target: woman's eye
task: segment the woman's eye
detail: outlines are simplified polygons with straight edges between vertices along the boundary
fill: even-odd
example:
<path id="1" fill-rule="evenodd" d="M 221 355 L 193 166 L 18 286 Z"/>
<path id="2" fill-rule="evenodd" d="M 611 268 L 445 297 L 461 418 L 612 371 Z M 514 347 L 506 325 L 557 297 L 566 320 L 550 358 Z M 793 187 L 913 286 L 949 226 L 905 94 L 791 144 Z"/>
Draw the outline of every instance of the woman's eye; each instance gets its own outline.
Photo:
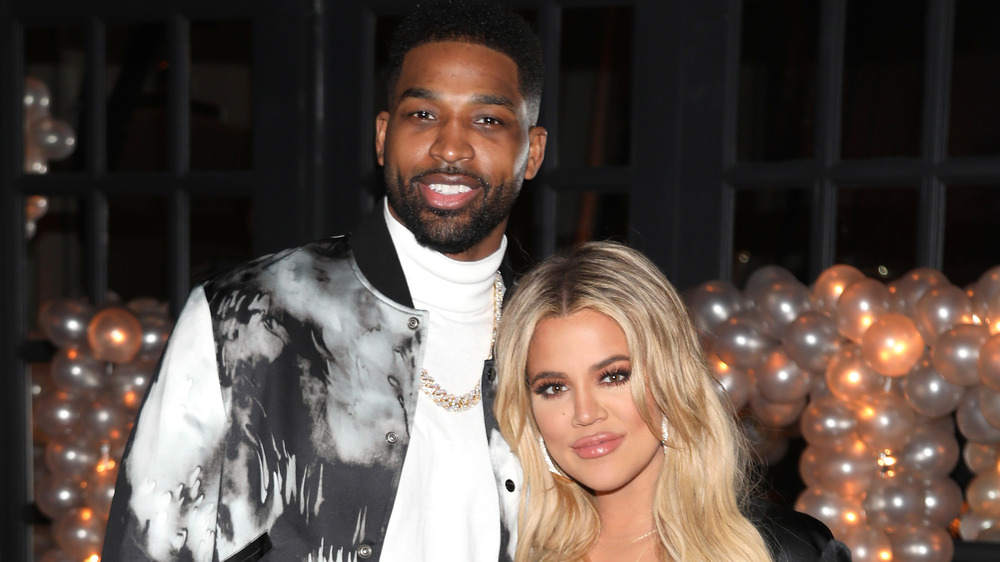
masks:
<path id="1" fill-rule="evenodd" d="M 544 397 L 553 397 L 560 393 L 565 391 L 566 389 L 565 385 L 557 383 L 549 383 L 538 386 L 535 390 L 535 393 Z"/>
<path id="2" fill-rule="evenodd" d="M 630 372 L 625 370 L 615 370 L 617 371 L 608 372 L 603 375 L 601 381 L 607 383 L 615 385 L 626 383 L 629 380 Z"/>

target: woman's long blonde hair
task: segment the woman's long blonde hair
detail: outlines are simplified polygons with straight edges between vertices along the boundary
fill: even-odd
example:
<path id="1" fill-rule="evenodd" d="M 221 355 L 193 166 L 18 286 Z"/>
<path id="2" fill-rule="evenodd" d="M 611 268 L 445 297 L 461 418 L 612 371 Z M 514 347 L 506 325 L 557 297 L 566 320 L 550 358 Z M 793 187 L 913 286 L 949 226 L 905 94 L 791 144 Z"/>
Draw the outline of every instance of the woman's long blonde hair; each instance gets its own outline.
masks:
<path id="1" fill-rule="evenodd" d="M 505 307 L 496 342 L 500 375 L 495 411 L 501 432 L 520 459 L 524 470 L 516 562 L 583 560 L 599 538 L 600 526 L 593 495 L 576 482 L 550 473 L 540 451 L 538 429 L 533 419 L 526 370 L 528 347 L 537 325 L 546 318 L 566 316 L 585 309 L 599 312 L 615 320 L 624 331 L 632 360 L 631 391 L 639 412 L 654 433 L 659 436 L 664 415 L 669 423 L 668 451 L 654 492 L 653 515 L 663 555 L 677 561 L 696 560 L 755 561 L 770 560 L 765 540 L 744 514 L 749 491 L 747 445 L 732 411 L 704 359 L 698 337 L 679 295 L 655 265 L 639 252 L 614 242 L 589 242 L 563 256 L 546 259 L 521 280 Z M 657 412 L 647 408 L 647 393 L 655 400 Z"/>

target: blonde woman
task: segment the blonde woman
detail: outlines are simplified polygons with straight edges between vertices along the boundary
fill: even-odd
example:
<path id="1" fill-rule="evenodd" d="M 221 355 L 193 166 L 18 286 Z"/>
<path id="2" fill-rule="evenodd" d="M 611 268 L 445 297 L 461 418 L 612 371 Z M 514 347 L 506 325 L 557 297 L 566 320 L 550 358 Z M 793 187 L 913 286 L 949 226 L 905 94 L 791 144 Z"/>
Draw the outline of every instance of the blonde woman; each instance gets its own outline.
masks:
<path id="1" fill-rule="evenodd" d="M 497 338 L 497 359 L 501 375 L 495 409 L 502 433 L 522 463 L 524 472 L 516 562 L 583 560 L 590 562 L 821 560 L 850 560 L 850 553 L 817 519 L 750 499 L 746 445 L 733 416 L 702 357 L 696 332 L 677 293 L 655 265 L 641 254 L 617 243 L 586 243 L 568 255 L 547 259 L 525 276 L 507 302 Z"/>

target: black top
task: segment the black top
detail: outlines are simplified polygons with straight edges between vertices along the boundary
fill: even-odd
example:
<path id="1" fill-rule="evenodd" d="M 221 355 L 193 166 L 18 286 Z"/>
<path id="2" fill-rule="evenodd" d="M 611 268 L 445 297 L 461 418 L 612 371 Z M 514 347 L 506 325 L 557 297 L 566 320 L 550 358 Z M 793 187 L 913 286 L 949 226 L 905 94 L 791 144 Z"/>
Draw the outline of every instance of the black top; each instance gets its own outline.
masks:
<path id="1" fill-rule="evenodd" d="M 775 561 L 784 562 L 816 561 L 821 562 L 849 562 L 851 558 L 850 550 L 845 544 L 835 539 L 827 526 L 815 518 L 807 514 L 778 506 L 768 502 L 761 501 L 754 504 L 753 512 L 747 515 L 753 521 L 764 538 Z"/>

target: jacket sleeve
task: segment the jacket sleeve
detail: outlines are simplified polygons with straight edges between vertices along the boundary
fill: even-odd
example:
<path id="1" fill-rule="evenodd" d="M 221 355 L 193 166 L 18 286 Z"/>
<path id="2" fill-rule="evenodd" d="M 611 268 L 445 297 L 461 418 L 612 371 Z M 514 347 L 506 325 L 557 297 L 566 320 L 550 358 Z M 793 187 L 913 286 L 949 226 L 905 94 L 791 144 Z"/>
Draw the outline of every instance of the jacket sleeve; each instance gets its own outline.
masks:
<path id="1" fill-rule="evenodd" d="M 200 287 L 193 290 L 177 322 L 138 416 L 121 464 L 106 534 L 102 561 L 184 560 L 211 561 L 214 556 L 220 478 L 224 455 L 224 440 L 228 418 L 218 370 L 211 315 L 204 290 Z"/>

